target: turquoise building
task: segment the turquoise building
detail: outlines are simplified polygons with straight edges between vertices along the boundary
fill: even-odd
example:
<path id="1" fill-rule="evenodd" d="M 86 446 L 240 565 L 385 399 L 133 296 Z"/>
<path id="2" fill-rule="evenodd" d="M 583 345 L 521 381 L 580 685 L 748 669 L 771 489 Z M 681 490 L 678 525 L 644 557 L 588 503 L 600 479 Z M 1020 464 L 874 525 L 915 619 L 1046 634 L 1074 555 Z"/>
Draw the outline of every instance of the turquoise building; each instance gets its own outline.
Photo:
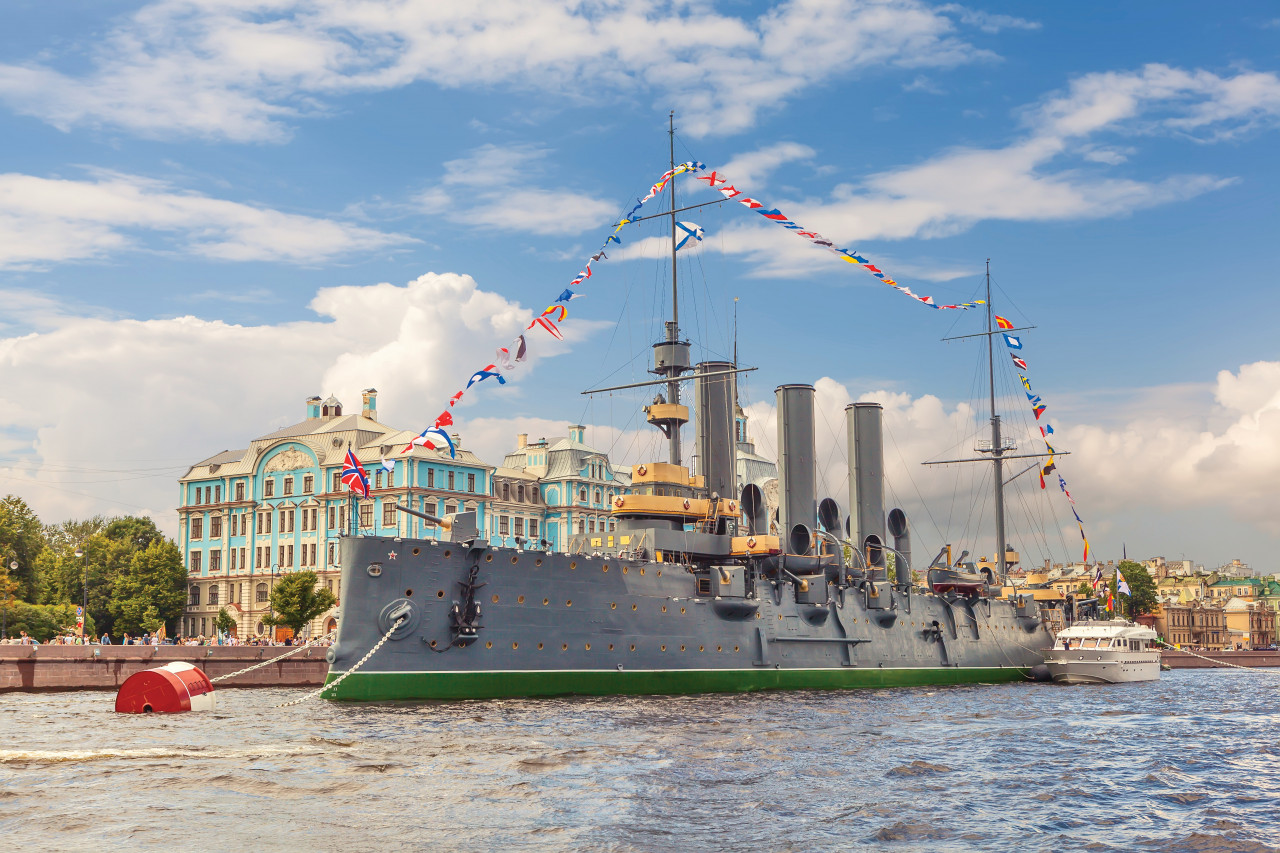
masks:
<path id="1" fill-rule="evenodd" d="M 437 515 L 475 510 L 481 530 L 485 531 L 494 467 L 484 464 L 454 436 L 458 457 L 417 446 L 408 454 L 400 453 L 417 432 L 397 430 L 378 421 L 376 390 L 367 389 L 360 414 L 343 415 L 343 404 L 333 397 L 307 399 L 305 420 L 251 440 L 247 448 L 224 451 L 193 465 L 180 480 L 178 539 L 188 571 L 189 593 L 182 629 L 185 635 L 212 635 L 218 611 L 225 608 L 235 622 L 234 634 L 245 640 L 270 634 L 261 617 L 269 613 L 270 588 L 282 575 L 301 570 L 315 570 L 322 585 L 341 598 L 338 538 L 344 531 L 386 536 L 433 536 L 439 530 L 395 509 L 397 502 Z M 372 497 L 356 499 L 339 480 L 348 446 L 369 474 Z M 332 611 L 310 625 L 312 636 L 332 629 L 336 623 Z M 383 467 L 382 460 L 394 461 L 393 471 Z"/>

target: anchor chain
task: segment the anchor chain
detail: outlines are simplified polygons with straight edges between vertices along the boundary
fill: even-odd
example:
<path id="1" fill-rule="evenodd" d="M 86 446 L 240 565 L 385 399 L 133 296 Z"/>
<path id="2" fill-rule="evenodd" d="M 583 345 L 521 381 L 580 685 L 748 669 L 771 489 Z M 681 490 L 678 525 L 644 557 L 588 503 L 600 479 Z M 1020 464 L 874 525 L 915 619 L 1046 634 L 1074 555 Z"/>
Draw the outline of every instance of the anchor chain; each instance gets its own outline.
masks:
<path id="1" fill-rule="evenodd" d="M 209 679 L 215 683 L 230 679 L 283 660 L 303 650 L 332 637 L 336 634 L 336 630 L 314 639 L 285 654 L 276 656 L 235 672 Z"/>
<path id="2" fill-rule="evenodd" d="M 295 700 L 277 705 L 276 708 L 284 708 L 296 705 L 317 697 L 329 690 L 334 689 L 345 679 L 360 669 L 391 637 L 404 621 L 406 617 L 400 617 L 387 631 L 379 641 L 354 665 L 332 682 Z"/>

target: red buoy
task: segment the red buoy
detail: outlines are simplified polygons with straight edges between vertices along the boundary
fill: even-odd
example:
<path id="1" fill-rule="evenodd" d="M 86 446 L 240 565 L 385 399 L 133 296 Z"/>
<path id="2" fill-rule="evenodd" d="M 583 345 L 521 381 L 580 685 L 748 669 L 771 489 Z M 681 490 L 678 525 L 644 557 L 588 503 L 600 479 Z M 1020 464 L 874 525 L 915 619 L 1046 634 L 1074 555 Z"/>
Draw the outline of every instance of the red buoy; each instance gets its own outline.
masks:
<path id="1" fill-rule="evenodd" d="M 203 671 L 189 663 L 175 661 L 158 668 L 136 673 L 125 680 L 118 691 L 114 711 L 124 713 L 176 713 L 194 710 L 214 710 L 213 684 Z"/>

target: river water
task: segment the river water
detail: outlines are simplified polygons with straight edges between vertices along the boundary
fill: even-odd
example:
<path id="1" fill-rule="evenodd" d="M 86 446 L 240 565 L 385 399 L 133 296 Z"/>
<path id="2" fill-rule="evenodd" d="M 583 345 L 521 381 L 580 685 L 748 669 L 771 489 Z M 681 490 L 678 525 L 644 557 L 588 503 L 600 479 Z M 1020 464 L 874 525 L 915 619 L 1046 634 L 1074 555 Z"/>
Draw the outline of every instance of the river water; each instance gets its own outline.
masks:
<path id="1" fill-rule="evenodd" d="M 1280 849 L 1280 671 L 1177 670 L 1155 683 L 1086 687 L 1039 684 L 814 693 L 355 705 L 314 701 L 282 710 L 274 706 L 304 693 L 294 689 L 220 690 L 215 713 L 162 716 L 115 715 L 112 693 L 0 694 L 0 836 L 7 850 L 497 850 L 783 850 L 1256 851 Z"/>

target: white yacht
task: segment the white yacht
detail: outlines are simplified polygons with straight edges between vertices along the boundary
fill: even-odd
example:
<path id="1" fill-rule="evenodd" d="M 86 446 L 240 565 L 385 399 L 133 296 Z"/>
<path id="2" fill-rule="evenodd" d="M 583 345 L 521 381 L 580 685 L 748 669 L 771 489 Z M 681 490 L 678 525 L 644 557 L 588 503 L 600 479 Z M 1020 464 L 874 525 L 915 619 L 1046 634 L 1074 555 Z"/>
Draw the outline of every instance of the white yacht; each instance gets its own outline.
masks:
<path id="1" fill-rule="evenodd" d="M 1058 633 L 1053 648 L 1045 653 L 1045 662 L 1053 681 L 1069 684 L 1130 682 L 1158 680 L 1160 671 L 1160 652 L 1154 645 L 1157 635 L 1154 629 L 1125 620 L 1090 621 L 1076 623 Z"/>

